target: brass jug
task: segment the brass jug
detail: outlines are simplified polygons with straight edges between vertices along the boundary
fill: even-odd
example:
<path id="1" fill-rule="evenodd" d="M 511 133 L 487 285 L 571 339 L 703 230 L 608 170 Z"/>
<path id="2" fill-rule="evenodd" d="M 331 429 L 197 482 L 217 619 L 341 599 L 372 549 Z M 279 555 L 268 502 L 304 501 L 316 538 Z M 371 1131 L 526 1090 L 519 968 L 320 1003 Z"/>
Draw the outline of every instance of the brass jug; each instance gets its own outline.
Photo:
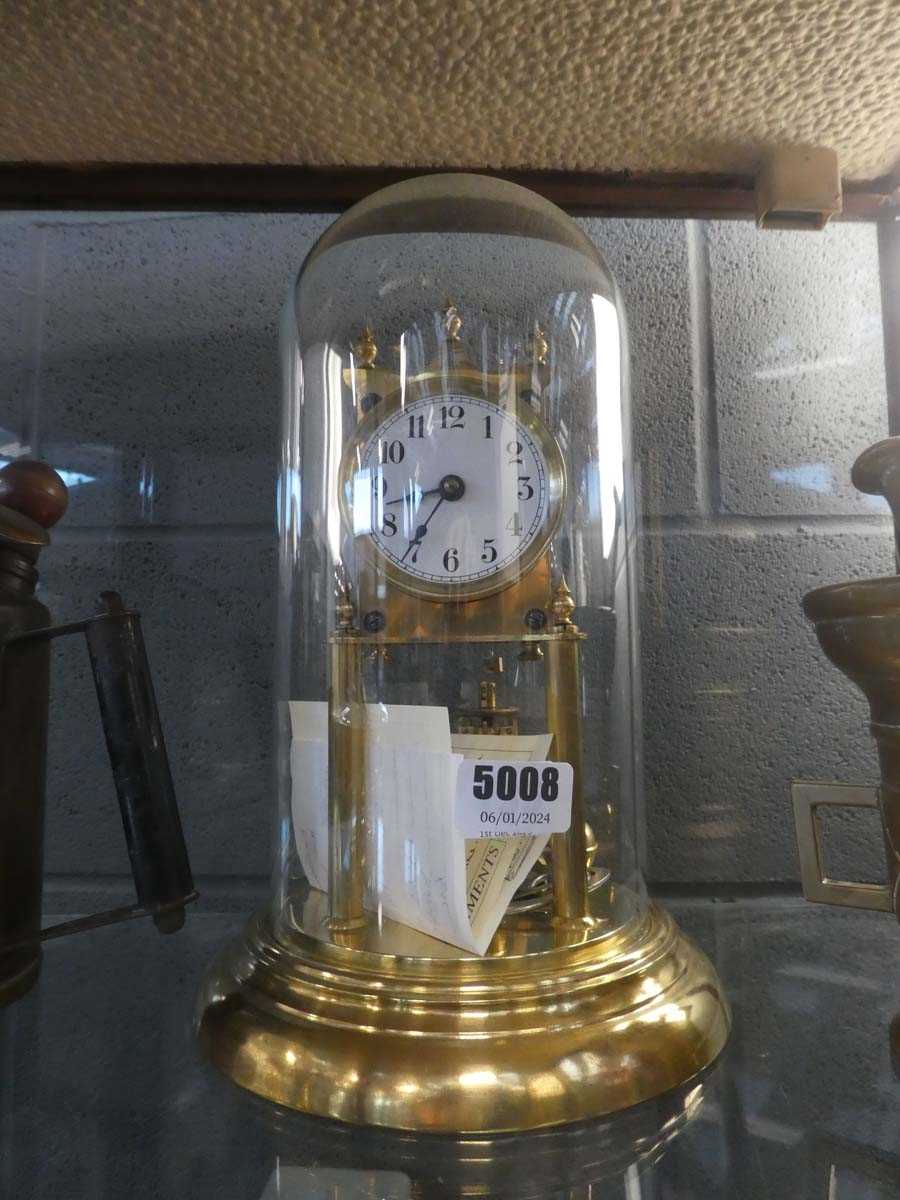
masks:
<path id="1" fill-rule="evenodd" d="M 196 898 L 137 612 L 127 610 L 116 592 L 104 592 L 97 615 L 71 624 L 53 627 L 49 611 L 35 596 L 38 552 L 50 542 L 47 530 L 62 516 L 68 501 L 66 486 L 54 470 L 39 461 L 16 460 L 0 470 L 0 1007 L 25 994 L 38 976 L 42 940 L 148 914 L 162 932 L 175 932 L 184 922 L 184 905 Z M 77 632 L 85 634 L 137 893 L 137 903 L 41 930 L 45 770 L 49 693 L 50 639 Z"/>

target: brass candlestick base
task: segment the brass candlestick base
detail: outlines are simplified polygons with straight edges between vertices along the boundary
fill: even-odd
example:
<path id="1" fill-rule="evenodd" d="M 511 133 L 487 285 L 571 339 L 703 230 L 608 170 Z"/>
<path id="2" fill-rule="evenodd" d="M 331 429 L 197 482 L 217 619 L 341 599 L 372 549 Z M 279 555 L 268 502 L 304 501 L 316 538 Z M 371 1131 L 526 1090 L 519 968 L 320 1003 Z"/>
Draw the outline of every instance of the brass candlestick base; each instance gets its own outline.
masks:
<path id="1" fill-rule="evenodd" d="M 202 1050 L 210 1061 L 239 1085 L 275 1102 L 310 1113 L 356 1123 L 438 1133 L 515 1131 L 582 1120 L 634 1105 L 684 1083 L 714 1061 L 727 1040 L 731 1016 L 713 967 L 661 909 L 651 905 L 613 931 L 598 917 L 565 927 L 527 917 L 507 918 L 486 958 L 470 957 L 428 938 L 435 957 L 422 956 L 422 935 L 416 934 L 415 957 L 404 945 L 411 931 L 390 922 L 356 932 L 356 949 L 293 931 L 277 938 L 267 911 L 257 915 L 211 968 L 199 999 L 196 1029 Z"/>

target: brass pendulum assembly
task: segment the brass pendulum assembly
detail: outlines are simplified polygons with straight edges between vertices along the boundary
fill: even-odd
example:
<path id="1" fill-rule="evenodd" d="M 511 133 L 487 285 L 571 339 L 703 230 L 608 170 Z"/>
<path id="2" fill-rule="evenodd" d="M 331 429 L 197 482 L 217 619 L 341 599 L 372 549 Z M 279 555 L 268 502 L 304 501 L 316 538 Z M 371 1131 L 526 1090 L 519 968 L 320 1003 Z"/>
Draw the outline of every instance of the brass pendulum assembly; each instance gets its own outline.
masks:
<path id="1" fill-rule="evenodd" d="M 455 732 L 462 735 L 519 735 L 519 709 L 514 706 L 499 706 L 497 697 L 498 685 L 495 680 L 482 680 L 479 685 L 479 703 L 477 708 L 465 708 L 457 710 L 455 725 Z M 485 665 L 487 671 L 500 675 L 504 674 L 504 661 L 501 655 L 493 655 L 487 661 Z"/>

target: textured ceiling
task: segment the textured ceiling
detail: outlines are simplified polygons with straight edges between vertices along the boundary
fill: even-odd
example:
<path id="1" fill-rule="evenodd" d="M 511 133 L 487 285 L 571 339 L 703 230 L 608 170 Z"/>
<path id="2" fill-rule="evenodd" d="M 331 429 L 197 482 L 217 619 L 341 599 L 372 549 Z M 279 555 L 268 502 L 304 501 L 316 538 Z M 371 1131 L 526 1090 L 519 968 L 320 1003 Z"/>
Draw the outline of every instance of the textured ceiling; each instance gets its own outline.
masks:
<path id="1" fill-rule="evenodd" d="M 285 163 L 316 165 L 420 165 L 549 168 L 595 171 L 751 172 L 765 146 L 810 141 L 837 149 L 846 179 L 874 179 L 900 163 L 900 9 L 896 0 L 446 0 L 29 0 L 2 0 L 0 18 L 0 161 Z"/>

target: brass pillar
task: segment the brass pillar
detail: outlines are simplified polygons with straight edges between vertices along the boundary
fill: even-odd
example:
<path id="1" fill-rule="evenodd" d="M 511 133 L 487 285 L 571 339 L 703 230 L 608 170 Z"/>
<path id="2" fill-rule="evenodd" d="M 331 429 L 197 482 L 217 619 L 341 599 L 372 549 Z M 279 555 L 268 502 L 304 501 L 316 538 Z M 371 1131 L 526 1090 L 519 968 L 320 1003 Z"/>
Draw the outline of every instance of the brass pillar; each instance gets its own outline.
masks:
<path id="1" fill-rule="evenodd" d="M 354 629 L 342 629 L 332 638 L 329 698 L 329 906 L 331 925 L 335 931 L 353 929 L 365 923 L 364 904 L 366 880 L 366 732 L 362 669 L 362 647 Z"/>
<path id="2" fill-rule="evenodd" d="M 555 621 L 554 636 L 545 642 L 547 728 L 555 738 L 555 759 L 570 763 L 573 769 L 573 789 L 571 822 L 568 832 L 551 836 L 554 917 L 561 920 L 577 920 L 589 914 L 587 866 L 588 861 L 583 786 L 580 657 L 582 635 L 570 618 L 575 605 L 563 580 L 555 591 L 552 606 Z"/>

